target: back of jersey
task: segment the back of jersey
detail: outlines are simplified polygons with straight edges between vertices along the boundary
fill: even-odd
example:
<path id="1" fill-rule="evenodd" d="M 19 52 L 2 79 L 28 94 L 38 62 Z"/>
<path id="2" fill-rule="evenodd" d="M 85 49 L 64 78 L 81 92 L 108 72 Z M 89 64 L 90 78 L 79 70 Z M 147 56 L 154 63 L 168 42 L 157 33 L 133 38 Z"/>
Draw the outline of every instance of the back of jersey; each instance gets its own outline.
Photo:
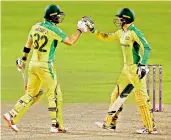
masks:
<path id="1" fill-rule="evenodd" d="M 54 58 L 55 50 L 59 42 L 63 41 L 67 36 L 57 27 L 50 22 L 46 21 L 38 23 L 37 24 L 33 26 L 29 34 L 30 38 L 31 36 L 33 40 L 33 54 L 31 60 L 31 61 L 44 62 L 53 62 Z"/>

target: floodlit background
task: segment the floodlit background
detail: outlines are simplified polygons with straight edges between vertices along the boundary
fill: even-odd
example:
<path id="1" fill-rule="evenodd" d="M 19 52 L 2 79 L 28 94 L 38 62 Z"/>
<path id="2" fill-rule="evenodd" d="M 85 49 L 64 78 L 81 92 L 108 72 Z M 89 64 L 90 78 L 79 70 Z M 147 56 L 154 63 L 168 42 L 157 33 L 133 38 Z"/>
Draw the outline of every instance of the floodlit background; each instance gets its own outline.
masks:
<path id="1" fill-rule="evenodd" d="M 76 28 L 77 21 L 81 19 L 81 17 L 86 15 L 91 17 L 95 21 L 95 26 L 98 30 L 106 32 L 115 32 L 118 28 L 113 23 L 114 16 L 122 7 L 130 7 L 136 14 L 135 26 L 142 31 L 152 48 L 151 54 L 148 63 L 151 64 L 163 64 L 163 100 L 165 104 L 171 104 L 171 92 L 170 88 L 171 82 L 171 68 L 170 70 L 171 62 L 171 33 L 170 35 L 171 27 L 171 3 L 169 2 L 100 2 L 58 2 L 52 1 L 54 2 L 2 2 L 2 50 L 1 54 L 2 62 L 2 101 L 16 101 L 20 96 L 24 94 L 23 87 L 23 82 L 21 74 L 16 69 L 15 61 L 17 58 L 22 56 L 22 51 L 28 36 L 29 31 L 34 24 L 43 20 L 44 8 L 51 3 L 57 4 L 62 8 L 66 15 L 63 23 L 58 26 L 68 35 L 70 35 L 76 31 L 77 27 Z M 56 53 L 56 59 L 55 64 L 57 68 L 57 72 L 58 80 L 61 84 L 61 88 L 64 94 L 64 102 L 75 103 L 92 103 L 97 102 L 108 103 L 116 82 L 119 77 L 123 64 L 122 51 L 118 42 L 104 42 L 98 39 L 91 33 L 86 33 L 81 35 L 80 40 L 73 46 L 69 47 L 61 43 L 58 46 Z M 127 103 L 134 103 L 134 97 L 132 94 L 128 99 Z M 42 103 L 46 100 L 43 96 Z"/>

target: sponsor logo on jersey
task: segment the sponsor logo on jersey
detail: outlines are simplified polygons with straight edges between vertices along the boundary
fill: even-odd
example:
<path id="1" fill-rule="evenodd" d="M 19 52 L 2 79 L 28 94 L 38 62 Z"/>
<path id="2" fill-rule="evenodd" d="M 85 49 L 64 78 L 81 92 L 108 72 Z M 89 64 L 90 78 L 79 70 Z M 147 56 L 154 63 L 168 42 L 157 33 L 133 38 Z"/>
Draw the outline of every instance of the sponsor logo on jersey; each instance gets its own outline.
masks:
<path id="1" fill-rule="evenodd" d="M 41 33 L 47 34 L 49 32 L 45 29 L 40 27 L 38 27 L 34 30 L 36 31 L 43 32 Z"/>
<path id="2" fill-rule="evenodd" d="M 125 40 L 130 40 L 130 38 L 131 37 L 127 36 L 126 35 Z"/>
<path id="3" fill-rule="evenodd" d="M 124 44 L 120 43 L 120 45 L 125 47 L 129 47 L 129 45 L 128 44 Z"/>

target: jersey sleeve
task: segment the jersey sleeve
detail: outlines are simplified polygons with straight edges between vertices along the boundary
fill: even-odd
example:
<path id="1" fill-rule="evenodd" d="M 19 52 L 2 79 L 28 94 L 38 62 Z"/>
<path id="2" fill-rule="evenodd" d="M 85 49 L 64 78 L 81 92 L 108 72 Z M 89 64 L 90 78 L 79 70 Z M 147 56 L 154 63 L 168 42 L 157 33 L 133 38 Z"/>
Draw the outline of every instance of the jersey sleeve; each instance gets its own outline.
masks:
<path id="1" fill-rule="evenodd" d="M 134 35 L 134 41 L 136 41 L 140 46 L 141 51 L 142 49 L 143 54 L 141 62 L 142 64 L 146 64 L 148 60 L 150 53 L 151 48 L 149 44 L 145 38 L 142 32 L 138 30 L 134 31 L 135 34 Z"/>
<path id="2" fill-rule="evenodd" d="M 96 30 L 94 33 L 95 33 L 96 37 L 102 40 L 107 41 L 119 40 L 120 36 L 121 30 L 119 30 L 113 33 L 104 33 Z"/>
<path id="3" fill-rule="evenodd" d="M 56 29 L 54 30 L 55 32 L 53 36 L 55 37 L 53 38 L 61 42 L 65 40 L 67 37 L 67 35 L 60 29 Z"/>

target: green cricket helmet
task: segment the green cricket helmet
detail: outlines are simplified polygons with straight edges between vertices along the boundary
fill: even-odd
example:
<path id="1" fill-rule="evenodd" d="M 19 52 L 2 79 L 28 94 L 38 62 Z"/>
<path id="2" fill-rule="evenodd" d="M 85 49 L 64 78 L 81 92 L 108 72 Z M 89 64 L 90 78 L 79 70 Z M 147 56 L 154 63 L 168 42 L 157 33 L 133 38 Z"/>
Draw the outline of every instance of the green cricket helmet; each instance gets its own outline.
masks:
<path id="1" fill-rule="evenodd" d="M 63 11 L 62 11 L 58 5 L 51 4 L 49 5 L 45 8 L 44 17 L 45 19 L 50 21 L 51 22 L 56 23 L 54 24 L 62 23 L 63 19 L 64 21 L 64 16 L 65 16 Z"/>
<path id="2" fill-rule="evenodd" d="M 123 27 L 125 24 L 129 24 L 133 22 L 135 19 L 135 14 L 134 13 L 131 9 L 127 8 L 123 8 L 115 15 L 117 18 L 118 19 L 114 19 L 114 20 L 115 25 L 119 26 L 118 25 Z"/>

